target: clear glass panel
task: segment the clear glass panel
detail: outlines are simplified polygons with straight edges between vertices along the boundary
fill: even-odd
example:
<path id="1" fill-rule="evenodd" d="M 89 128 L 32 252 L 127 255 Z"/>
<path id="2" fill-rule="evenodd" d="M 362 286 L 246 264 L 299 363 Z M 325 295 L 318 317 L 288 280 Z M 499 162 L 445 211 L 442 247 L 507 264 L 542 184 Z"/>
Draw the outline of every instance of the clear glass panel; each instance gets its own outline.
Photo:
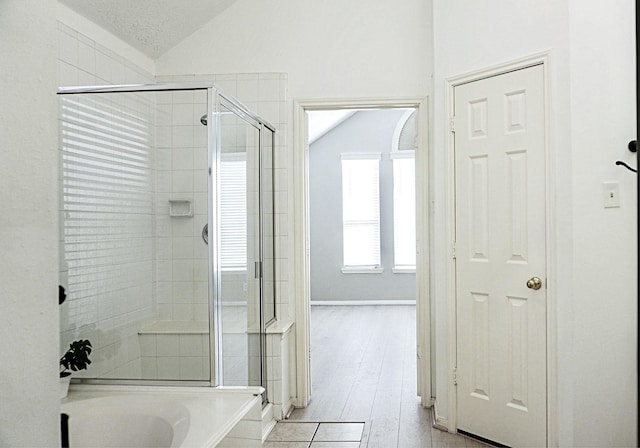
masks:
<path id="1" fill-rule="evenodd" d="M 260 130 L 222 104 L 220 120 L 221 124 L 220 133 L 221 144 L 220 155 L 220 206 L 218 210 L 221 226 L 219 255 L 221 260 L 220 287 L 222 356 L 222 386 L 236 386 L 262 385 L 262 325 L 260 301 L 260 281 L 255 269 L 260 258 L 260 245 L 259 144 Z"/>
<path id="2" fill-rule="evenodd" d="M 201 234 L 207 219 L 207 133 L 199 118 L 208 110 L 206 90 L 167 92 L 103 93 L 60 96 L 61 212 L 61 284 L 67 289 L 67 300 L 61 307 L 61 347 L 65 350 L 73 340 L 88 339 L 93 344 L 88 370 L 74 373 L 74 378 L 168 380 L 210 380 L 208 251 Z"/>

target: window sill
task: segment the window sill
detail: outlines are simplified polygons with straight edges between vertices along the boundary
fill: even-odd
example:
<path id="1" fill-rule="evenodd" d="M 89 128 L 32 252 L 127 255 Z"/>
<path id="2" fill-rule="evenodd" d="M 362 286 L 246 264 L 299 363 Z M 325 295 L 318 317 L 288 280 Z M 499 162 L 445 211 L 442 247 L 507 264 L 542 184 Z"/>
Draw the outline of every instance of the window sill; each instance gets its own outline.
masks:
<path id="1" fill-rule="evenodd" d="M 379 274 L 383 273 L 384 268 L 380 267 L 343 267 L 341 270 L 343 274 Z"/>
<path id="2" fill-rule="evenodd" d="M 395 274 L 415 274 L 416 270 L 415 268 L 392 268 L 392 272 Z"/>

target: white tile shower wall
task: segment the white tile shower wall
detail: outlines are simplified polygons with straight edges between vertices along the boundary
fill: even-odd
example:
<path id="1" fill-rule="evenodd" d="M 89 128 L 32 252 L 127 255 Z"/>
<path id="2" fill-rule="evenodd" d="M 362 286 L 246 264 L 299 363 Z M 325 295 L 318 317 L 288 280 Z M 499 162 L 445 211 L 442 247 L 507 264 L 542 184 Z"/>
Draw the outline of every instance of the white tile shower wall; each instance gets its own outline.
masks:
<path id="1" fill-rule="evenodd" d="M 141 373 L 140 352 L 137 335 L 141 322 L 149 319 L 154 310 L 153 243 L 151 234 L 153 209 L 152 129 L 150 129 L 152 104 L 145 99 L 130 96 L 125 99 L 102 101 L 102 106 L 114 107 L 116 117 L 124 111 L 136 117 L 132 120 L 147 140 L 143 142 L 140 163 L 136 165 L 137 175 L 145 185 L 145 191 L 130 192 L 119 191 L 117 183 L 102 182 L 104 189 L 96 188 L 94 176 L 105 175 L 95 168 L 130 170 L 131 159 L 126 150 L 120 155 L 112 148 L 107 149 L 110 154 L 106 160 L 104 154 L 93 159 L 90 154 L 84 153 L 85 161 L 78 160 L 77 147 L 64 154 L 63 169 L 67 169 L 67 174 L 61 173 L 61 195 L 69 198 L 66 204 L 61 196 L 61 225 L 61 284 L 67 286 L 69 295 L 61 314 L 61 346 L 63 350 L 73 339 L 88 338 L 94 344 L 93 362 L 87 371 L 75 375 L 90 377 L 138 378 Z M 98 85 L 153 82 L 153 75 L 140 68 L 135 62 L 126 59 L 63 23 L 58 21 L 58 86 Z M 90 97 L 64 97 L 71 99 L 66 113 L 74 120 L 86 115 L 96 103 Z M 83 196 L 82 188 L 95 195 L 93 208 L 74 208 L 73 194 Z M 91 167 L 92 174 L 87 183 L 78 170 L 74 172 L 73 163 Z M 92 127 L 100 112 L 88 120 L 88 127 Z M 99 151 L 110 146 L 101 140 L 97 146 L 104 146 Z M 117 203 L 123 195 L 128 197 L 127 202 Z M 91 253 L 91 258 L 83 258 L 83 254 Z M 120 226 L 126 221 L 127 227 Z"/>
<path id="2" fill-rule="evenodd" d="M 274 225 L 276 285 L 276 314 L 279 320 L 288 317 L 288 252 L 289 239 L 287 221 L 287 180 L 288 176 L 286 154 L 287 116 L 285 112 L 287 80 L 286 74 L 259 74 L 183 75 L 157 77 L 156 82 L 177 82 L 212 81 L 225 94 L 232 96 L 276 128 L 273 159 L 274 201 L 275 221 Z M 225 384 L 234 385 L 259 384 L 259 351 L 255 350 L 258 345 L 249 343 L 246 317 L 239 333 L 231 331 L 228 319 L 223 344 Z M 277 341 L 267 341 L 268 346 L 277 345 L 278 349 L 267 357 L 267 377 L 270 401 L 276 404 L 281 414 L 290 397 L 289 374 L 282 375 L 282 365 L 288 366 L 289 349 L 280 350 L 280 344 L 288 344 L 292 340 L 287 333 L 284 338 L 280 335 L 270 335 L 269 339 L 277 339 Z M 222 287 L 225 292 L 225 304 L 236 296 L 241 300 L 247 300 L 246 282 L 242 281 L 242 276 L 224 275 Z M 189 166 L 189 154 L 174 150 L 170 158 L 166 155 L 166 165 L 175 171 L 179 171 L 177 164 L 181 167 Z M 198 112 L 187 120 L 176 116 L 175 98 L 171 98 L 171 108 L 165 107 L 165 121 L 177 119 L 186 124 L 189 120 L 199 120 Z M 175 307 L 176 297 L 168 298 L 173 303 L 164 305 L 163 316 L 171 316 L 170 307 Z M 225 146 L 229 150 L 235 145 L 233 138 L 238 137 L 229 131 L 223 138 L 230 138 Z M 206 194 L 199 198 L 203 213 L 206 213 Z M 189 115 L 189 107 L 180 107 L 183 114 Z M 164 274 L 170 275 L 170 267 L 166 266 Z M 238 350 L 230 346 L 239 344 L 243 346 Z M 223 312 L 227 314 L 238 311 L 230 309 Z M 166 173 L 164 182 L 172 181 Z M 163 132 L 166 139 L 170 132 Z M 196 204 L 196 216 L 200 207 Z M 244 134 L 241 141 L 246 142 Z M 252 296 L 250 287 L 248 296 Z"/>
<path id="3" fill-rule="evenodd" d="M 278 319 L 286 319 L 290 316 L 288 291 L 290 287 L 288 274 L 289 264 L 288 258 L 289 238 L 287 217 L 288 209 L 288 191 L 287 181 L 288 177 L 286 140 L 288 123 L 288 119 L 286 111 L 287 85 L 287 75 L 283 73 L 256 73 L 252 74 L 209 74 L 187 75 L 157 76 L 155 82 L 184 82 L 207 81 L 213 82 L 222 93 L 231 96 L 256 113 L 276 128 L 274 152 L 274 187 L 275 233 L 276 313 Z M 199 201 L 206 207 L 206 195 Z M 199 120 L 200 115 L 195 115 L 195 119 Z M 164 315 L 168 315 L 167 309 Z"/>
<path id="4" fill-rule="evenodd" d="M 280 323 L 269 328 L 267 336 L 267 390 L 269 402 L 273 404 L 273 415 L 276 420 L 282 420 L 292 405 L 292 399 L 295 395 L 295 380 L 292 369 L 290 365 L 290 360 L 294 358 L 295 340 L 292 333 L 293 325 L 290 321 L 287 325 Z"/>
<path id="5" fill-rule="evenodd" d="M 189 321 L 208 321 L 209 312 L 208 301 L 208 248 L 202 237 L 202 232 L 208 218 L 207 193 L 208 165 L 207 140 L 207 128 L 201 124 L 200 117 L 206 113 L 207 95 L 206 90 L 159 92 L 156 116 L 156 144 L 157 148 L 155 205 L 157 211 L 156 220 L 157 274 L 158 282 L 158 311 L 160 320 Z M 190 216 L 179 216 L 170 212 L 169 201 L 188 201 L 193 209 Z"/>
<path id="6" fill-rule="evenodd" d="M 142 360 L 141 367 L 142 378 L 149 379 L 172 380 L 209 380 L 209 334 L 204 334 L 139 334 Z"/>

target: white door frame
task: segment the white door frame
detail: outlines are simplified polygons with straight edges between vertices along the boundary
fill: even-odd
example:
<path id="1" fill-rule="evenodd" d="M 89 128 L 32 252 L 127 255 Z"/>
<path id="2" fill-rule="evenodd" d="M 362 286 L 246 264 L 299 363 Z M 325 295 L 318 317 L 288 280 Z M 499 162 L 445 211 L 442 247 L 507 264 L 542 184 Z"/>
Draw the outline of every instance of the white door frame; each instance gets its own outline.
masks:
<path id="1" fill-rule="evenodd" d="M 310 347 L 310 264 L 309 213 L 309 185 L 308 166 L 309 162 L 306 112 L 317 110 L 398 108 L 413 107 L 418 110 L 418 137 L 416 153 L 416 204 L 427 204 L 416 209 L 416 227 L 417 245 L 416 278 L 417 282 L 416 299 L 418 379 L 417 392 L 422 398 L 423 407 L 431 404 L 430 309 L 429 253 L 430 249 L 429 200 L 430 185 L 431 181 L 428 124 L 428 104 L 426 98 L 412 98 L 384 99 L 371 99 L 312 99 L 308 100 L 294 99 L 293 123 L 294 123 L 293 185 L 294 203 L 294 248 L 296 347 L 296 407 L 307 407 L 311 396 Z"/>
<path id="2" fill-rule="evenodd" d="M 447 237 L 452 243 L 455 227 L 455 191 L 454 134 L 451 130 L 454 105 L 454 88 L 459 85 L 537 65 L 542 65 L 543 70 L 545 129 L 546 211 L 546 243 L 547 313 L 547 433 L 548 447 L 558 447 L 557 361 L 557 326 L 556 321 L 557 307 L 555 256 L 556 238 L 553 194 L 555 187 L 553 158 L 550 151 L 550 134 L 552 130 L 549 125 L 550 109 L 549 66 L 549 52 L 544 52 L 446 79 L 447 99 L 445 106 L 447 145 L 447 172 L 446 201 Z M 454 373 L 456 366 L 457 337 L 456 318 L 456 289 L 455 260 L 453 256 L 453 243 L 448 249 L 448 306 L 449 310 L 448 351 L 449 364 L 448 413 L 447 425 L 449 432 L 457 433 L 457 389 L 454 383 Z"/>

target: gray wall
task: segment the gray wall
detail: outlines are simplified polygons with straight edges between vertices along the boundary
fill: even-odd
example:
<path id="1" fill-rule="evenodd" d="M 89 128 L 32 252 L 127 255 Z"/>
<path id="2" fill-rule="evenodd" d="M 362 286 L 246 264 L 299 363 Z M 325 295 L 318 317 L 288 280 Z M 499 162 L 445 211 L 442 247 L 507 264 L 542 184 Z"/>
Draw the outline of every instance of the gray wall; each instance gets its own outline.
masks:
<path id="1" fill-rule="evenodd" d="M 415 274 L 393 274 L 393 240 L 392 163 L 389 156 L 391 150 L 393 133 L 404 110 L 382 110 L 359 111 L 311 144 L 309 158 L 311 259 L 311 301 L 376 300 L 415 300 Z M 342 225 L 341 154 L 351 152 L 382 152 L 380 163 L 381 264 L 384 270 L 382 274 L 342 274 Z"/>

